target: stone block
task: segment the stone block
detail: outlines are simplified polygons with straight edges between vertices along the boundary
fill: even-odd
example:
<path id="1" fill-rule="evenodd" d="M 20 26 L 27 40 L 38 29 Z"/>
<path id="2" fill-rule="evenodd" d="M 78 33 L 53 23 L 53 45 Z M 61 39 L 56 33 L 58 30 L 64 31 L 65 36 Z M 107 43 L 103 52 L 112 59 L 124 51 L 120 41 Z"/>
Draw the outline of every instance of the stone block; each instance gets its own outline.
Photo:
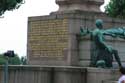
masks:
<path id="1" fill-rule="evenodd" d="M 117 69 L 109 69 L 95 68 L 87 68 L 87 83 L 111 83 L 117 80 L 118 80 L 118 79 L 120 75 Z"/>
<path id="2" fill-rule="evenodd" d="M 107 29 L 112 27 L 116 27 L 120 26 L 121 22 L 123 25 L 125 21 L 123 20 L 111 18 L 107 16 L 105 15 L 107 14 L 96 12 L 87 12 L 83 11 L 85 12 L 73 12 L 61 13 L 55 14 L 57 13 L 52 13 L 51 15 L 47 16 L 30 17 L 28 21 L 28 42 L 27 47 L 28 45 L 27 51 L 28 57 L 28 61 L 30 64 L 53 65 L 78 65 L 80 60 L 90 61 L 90 59 L 91 51 L 90 53 L 91 47 L 91 42 L 90 37 L 89 35 L 84 37 L 81 39 L 79 39 L 77 35 L 79 34 L 81 24 L 83 27 L 84 28 L 90 28 L 88 29 L 93 30 L 95 27 L 95 20 L 99 18 L 101 18 L 104 22 L 104 28 Z M 124 40 L 118 39 L 114 39 L 110 37 L 106 37 L 106 42 L 107 44 L 112 46 L 117 50 L 118 50 L 121 61 L 124 62 Z M 85 61 L 82 61 L 83 65 L 84 64 L 83 62 Z"/>
<path id="3" fill-rule="evenodd" d="M 72 10 L 73 11 L 77 10 L 82 11 L 87 11 L 100 12 L 99 7 L 101 5 L 104 3 L 104 0 L 56 0 L 56 2 L 59 6 L 59 10 L 56 12 L 60 12 L 71 11 Z"/>

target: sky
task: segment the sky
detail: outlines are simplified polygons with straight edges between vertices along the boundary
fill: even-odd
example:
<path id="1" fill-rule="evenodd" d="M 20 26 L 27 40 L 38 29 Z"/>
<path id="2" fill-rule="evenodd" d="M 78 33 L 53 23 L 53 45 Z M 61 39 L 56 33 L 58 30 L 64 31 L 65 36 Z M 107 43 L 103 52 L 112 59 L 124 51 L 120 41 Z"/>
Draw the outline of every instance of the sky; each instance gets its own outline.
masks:
<path id="1" fill-rule="evenodd" d="M 4 53 L 5 52 L 8 50 L 15 50 L 13 51 L 21 57 L 22 56 L 26 56 L 27 44 L 27 25 L 28 17 L 33 16 L 50 15 L 48 14 L 54 11 L 57 11 L 58 10 L 58 6 L 55 4 L 55 0 L 25 0 L 25 4 L 22 4 L 20 8 L 16 10 L 11 11 L 7 11 L 3 16 L 3 17 L 0 18 L 0 54 Z M 110 0 L 105 0 L 105 3 L 108 3 L 109 1 Z M 104 11 L 104 9 L 102 5 L 101 9 Z"/>

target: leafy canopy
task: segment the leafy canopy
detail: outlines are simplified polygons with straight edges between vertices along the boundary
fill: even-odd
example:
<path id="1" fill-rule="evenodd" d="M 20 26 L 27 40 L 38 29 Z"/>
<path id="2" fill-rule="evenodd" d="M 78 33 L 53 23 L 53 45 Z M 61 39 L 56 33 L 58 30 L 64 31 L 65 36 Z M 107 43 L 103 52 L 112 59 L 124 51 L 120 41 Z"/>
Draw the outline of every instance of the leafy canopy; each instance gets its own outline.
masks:
<path id="1" fill-rule="evenodd" d="M 16 9 L 18 9 L 23 2 L 23 0 L 0 0 L 0 16 L 4 14 L 6 11 L 10 11 Z"/>
<path id="2" fill-rule="evenodd" d="M 22 56 L 20 59 L 19 57 L 16 53 L 15 56 L 16 57 L 10 57 L 8 60 L 8 64 L 11 65 L 26 65 L 27 63 L 27 57 L 26 56 Z M 0 54 L 0 65 L 4 65 L 6 63 L 7 59 L 3 54 Z"/>
<path id="3" fill-rule="evenodd" d="M 106 6 L 105 7 L 105 11 L 109 16 L 117 18 L 125 18 L 125 0 L 110 0 L 109 4 Z"/>
<path id="4" fill-rule="evenodd" d="M 20 57 L 19 59 L 18 55 L 15 54 L 15 57 L 13 57 L 9 58 L 8 63 L 11 65 L 20 65 L 21 64 Z M 0 65 L 2 65 L 6 63 L 6 57 L 2 54 L 0 54 Z"/>

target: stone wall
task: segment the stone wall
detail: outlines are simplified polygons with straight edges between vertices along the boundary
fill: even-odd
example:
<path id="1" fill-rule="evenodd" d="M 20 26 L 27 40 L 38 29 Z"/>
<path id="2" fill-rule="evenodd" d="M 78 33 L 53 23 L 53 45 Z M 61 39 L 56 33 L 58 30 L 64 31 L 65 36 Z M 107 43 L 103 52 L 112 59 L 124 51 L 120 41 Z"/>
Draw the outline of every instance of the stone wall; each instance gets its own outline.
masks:
<path id="1" fill-rule="evenodd" d="M 119 74 L 117 69 L 103 69 L 82 67 L 78 67 L 64 66 L 57 67 L 55 66 L 56 67 L 48 66 L 9 66 L 9 75 L 8 79 L 9 77 L 8 83 L 112 83 L 116 81 L 117 81 L 117 78 L 118 80 L 120 74 Z M 4 67 L 2 66 L 0 66 L 0 83 L 4 83 L 4 70 L 3 72 Z"/>
<path id="2" fill-rule="evenodd" d="M 72 65 L 79 66 L 77 65 L 84 66 L 89 66 L 90 56 L 91 40 L 90 42 L 89 36 L 84 38 L 83 39 L 79 41 L 78 37 L 75 35 L 79 34 L 81 24 L 84 27 L 88 27 L 89 29 L 93 29 L 96 27 L 95 24 L 95 20 L 98 19 L 102 19 L 104 22 L 104 27 L 105 29 L 113 27 L 118 27 L 125 26 L 125 21 L 121 19 L 116 19 L 108 17 L 106 14 L 97 12 L 87 12 L 73 11 L 69 11 L 71 12 L 57 13 L 53 13 L 48 16 L 43 16 L 29 17 L 28 22 L 28 41 L 27 45 L 28 61 L 29 64 L 44 65 Z M 120 58 L 122 59 L 122 62 L 125 62 L 125 59 L 124 54 L 125 54 L 124 50 L 125 46 L 124 41 L 123 39 L 117 39 L 119 38 L 114 39 L 110 37 L 107 37 L 108 42 L 107 43 L 112 46 L 116 49 L 118 49 Z"/>
<path id="3" fill-rule="evenodd" d="M 59 10 L 56 12 L 58 12 L 73 11 L 71 10 L 75 11 L 73 10 L 84 11 L 89 11 L 100 12 L 100 8 L 99 10 L 101 4 L 102 5 L 104 2 L 104 0 L 56 0 L 56 2 L 59 6 Z"/>
<path id="4" fill-rule="evenodd" d="M 55 19 L 55 16 L 53 20 L 53 18 L 48 16 L 45 20 L 43 16 L 40 20 L 39 18 L 41 17 L 36 17 L 39 19 L 33 19 L 31 18 L 29 22 L 29 26 L 30 26 L 28 30 L 28 46 L 29 64 L 44 64 L 44 62 L 50 64 L 54 64 L 52 62 L 48 62 L 53 60 L 58 61 L 59 61 L 63 63 L 64 63 L 64 61 L 66 57 L 65 53 L 67 48 L 68 48 L 68 42 L 69 38 L 68 33 L 68 20 L 66 19 Z M 55 65 L 59 63 L 57 62 L 58 63 L 54 63 Z M 42 63 L 40 62 L 41 60 L 42 62 Z"/>

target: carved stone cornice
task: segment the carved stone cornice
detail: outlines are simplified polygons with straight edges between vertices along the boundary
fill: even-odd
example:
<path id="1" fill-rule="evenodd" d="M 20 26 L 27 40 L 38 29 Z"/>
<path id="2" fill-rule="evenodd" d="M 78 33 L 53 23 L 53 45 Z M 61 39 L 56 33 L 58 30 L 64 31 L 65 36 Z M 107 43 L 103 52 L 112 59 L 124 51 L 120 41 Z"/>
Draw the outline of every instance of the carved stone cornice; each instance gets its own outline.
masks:
<path id="1" fill-rule="evenodd" d="M 77 11 L 77 10 L 80 11 L 89 11 L 93 12 L 91 11 L 96 12 L 100 12 L 100 7 L 104 2 L 104 0 L 56 0 L 56 4 L 60 5 L 59 6 L 59 10 L 56 12 L 61 12 L 70 11 L 74 11 L 72 10 Z"/>

